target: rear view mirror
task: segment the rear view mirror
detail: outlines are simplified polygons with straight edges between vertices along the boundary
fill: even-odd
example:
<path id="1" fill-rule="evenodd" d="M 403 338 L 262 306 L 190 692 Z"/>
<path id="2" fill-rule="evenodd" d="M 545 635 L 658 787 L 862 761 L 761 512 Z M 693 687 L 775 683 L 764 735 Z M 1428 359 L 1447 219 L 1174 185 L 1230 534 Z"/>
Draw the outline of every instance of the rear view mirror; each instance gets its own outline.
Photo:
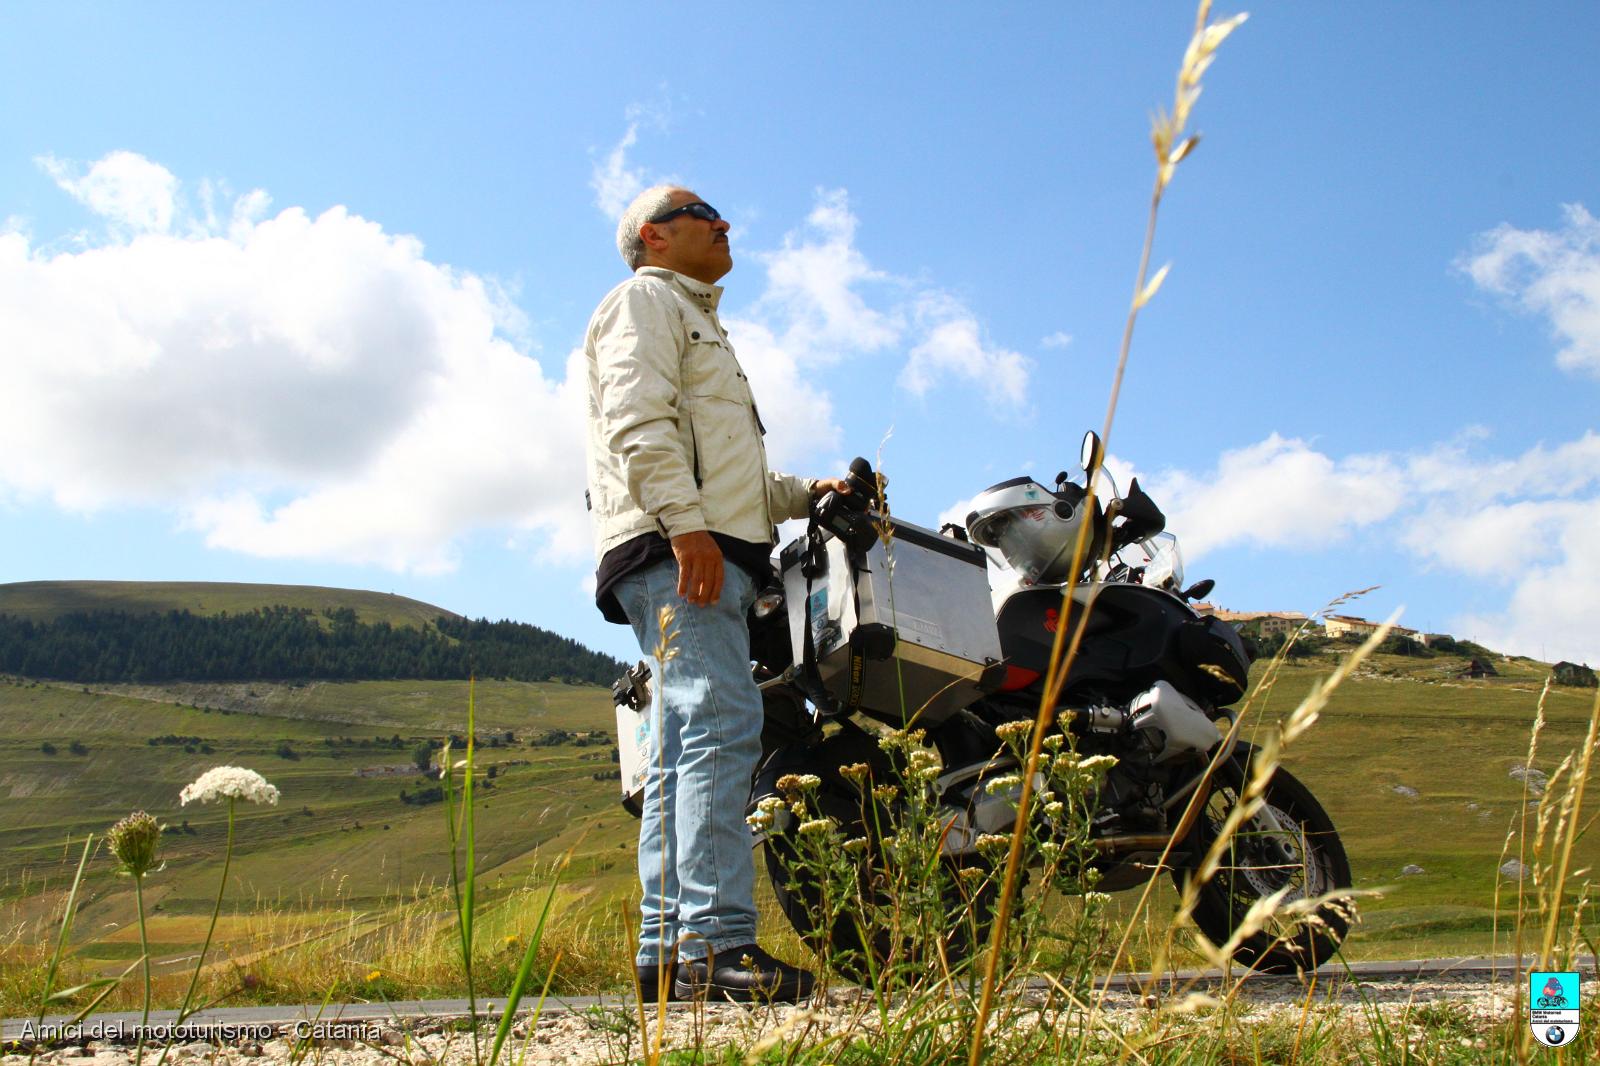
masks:
<path id="1" fill-rule="evenodd" d="M 1103 461 L 1103 447 L 1100 437 L 1092 430 L 1085 433 L 1080 450 L 1080 465 L 1083 469 L 1087 478 L 1091 480 Z"/>

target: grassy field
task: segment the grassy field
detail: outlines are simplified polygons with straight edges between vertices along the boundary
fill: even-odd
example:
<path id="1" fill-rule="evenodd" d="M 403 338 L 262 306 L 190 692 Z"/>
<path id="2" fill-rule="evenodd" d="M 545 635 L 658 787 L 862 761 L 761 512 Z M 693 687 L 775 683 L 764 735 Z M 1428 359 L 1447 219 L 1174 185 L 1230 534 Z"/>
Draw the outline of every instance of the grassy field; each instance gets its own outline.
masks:
<path id="1" fill-rule="evenodd" d="M 352 607 L 363 623 L 421 626 L 431 624 L 438 616 L 454 614 L 426 603 L 386 593 L 306 586 L 235 583 L 89 581 L 38 581 L 0 584 L 0 613 L 37 621 L 46 621 L 74 611 L 116 610 L 131 613 L 186 611 L 196 615 L 236 614 L 270 606 L 307 609 L 318 615 L 327 608 Z"/>
<path id="2" fill-rule="evenodd" d="M 100 832 L 129 810 L 143 807 L 168 824 L 164 869 L 147 883 L 155 955 L 174 973 L 197 947 L 220 870 L 226 812 L 178 805 L 179 789 L 209 767 L 227 763 L 257 768 L 283 791 L 277 808 L 242 807 L 228 897 L 237 911 L 220 935 L 239 952 L 339 922 L 373 922 L 405 906 L 444 909 L 430 893 L 449 871 L 441 804 L 407 805 L 398 796 L 428 786 L 411 760 L 418 741 L 464 730 L 467 685 L 456 681 L 82 687 L 12 678 L 0 682 L 0 800 L 0 948 L 38 942 L 46 933 L 86 832 Z M 1436 956 L 1490 951 L 1497 883 L 1503 916 L 1515 901 L 1515 884 L 1496 873 L 1523 799 L 1522 784 L 1508 773 L 1524 761 L 1545 668 L 1529 661 L 1497 660 L 1499 679 L 1458 680 L 1459 660 L 1379 656 L 1340 689 L 1319 724 L 1290 752 L 1287 764 L 1313 788 L 1343 832 L 1358 888 L 1378 890 L 1348 947 L 1354 958 Z M 568 942 L 595 956 L 577 970 L 603 985 L 626 965 L 618 903 L 633 891 L 632 844 L 636 823 L 618 808 L 612 770 L 609 693 L 595 687 L 487 681 L 476 688 L 481 765 L 494 767 L 493 787 L 478 799 L 478 862 L 492 929 L 513 937 L 555 857 L 571 849 L 577 858 L 564 877 L 559 915 Z M 92 865 L 73 950 L 85 970 L 102 971 L 137 957 L 130 885 L 99 855 Z M 1548 771 L 1581 741 L 1594 691 L 1556 688 L 1548 696 L 1538 767 Z M 1334 663 L 1331 657 L 1288 666 L 1252 717 L 1262 724 L 1285 714 Z M 1584 840 L 1578 859 L 1592 867 L 1600 849 Z M 574 735 L 561 744 L 539 743 L 557 729 Z M 1171 891 L 1165 890 L 1153 913 L 1167 914 Z M 189 738 L 185 744 L 150 744 L 167 735 Z"/>
<path id="3" fill-rule="evenodd" d="M 282 933 L 333 915 L 382 912 L 442 884 L 449 874 L 441 803 L 406 804 L 398 797 L 432 785 L 413 764 L 413 751 L 421 739 L 440 740 L 465 723 L 466 682 L 420 682 L 241 686 L 197 707 L 190 691 L 103 690 L 8 678 L 0 687 L 0 716 L 10 727 L 0 742 L 0 857 L 0 945 L 36 940 L 70 879 L 85 832 L 101 832 L 130 809 L 143 808 L 168 825 L 162 852 L 167 867 L 147 882 L 154 955 L 167 960 L 197 949 L 219 876 L 227 816 L 222 807 L 179 806 L 180 789 L 213 765 L 238 764 L 259 770 L 283 792 L 277 807 L 240 806 L 228 897 L 242 912 L 220 935 L 242 937 L 261 923 L 250 914 L 278 914 Z M 632 882 L 633 823 L 616 803 L 617 781 L 594 777 L 612 772 L 609 696 L 595 687 L 491 682 L 478 685 L 479 763 L 496 775 L 478 799 L 478 864 L 489 899 L 523 885 L 540 861 L 577 847 L 574 906 L 595 895 L 610 899 Z M 76 954 L 90 969 L 135 954 L 131 886 L 101 853 L 91 863 L 78 928 Z M 573 735 L 564 744 L 543 743 L 557 729 Z M 166 736 L 185 737 L 186 744 L 150 744 Z"/>

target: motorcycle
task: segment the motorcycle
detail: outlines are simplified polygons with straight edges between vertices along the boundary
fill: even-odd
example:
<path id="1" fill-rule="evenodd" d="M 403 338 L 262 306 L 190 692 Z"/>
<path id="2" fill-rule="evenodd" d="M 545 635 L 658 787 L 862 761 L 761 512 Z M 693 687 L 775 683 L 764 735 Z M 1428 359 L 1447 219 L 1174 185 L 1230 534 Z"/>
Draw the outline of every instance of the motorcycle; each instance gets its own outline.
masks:
<path id="1" fill-rule="evenodd" d="M 1277 915 L 1236 945 L 1234 960 L 1262 972 L 1291 973 L 1329 960 L 1349 929 L 1351 870 L 1337 830 L 1310 790 L 1281 765 L 1267 779 L 1260 809 L 1235 829 L 1215 874 L 1201 881 L 1195 873 L 1244 796 L 1257 749 L 1237 739 L 1229 709 L 1246 691 L 1251 658 L 1234 627 L 1191 607 L 1214 587 L 1209 580 L 1184 588 L 1181 554 L 1160 510 L 1134 478 L 1121 496 L 1103 467 L 1102 443 L 1086 433 L 1076 474 L 1060 473 L 1051 489 L 1025 476 L 998 483 L 977 496 L 966 522 L 934 531 L 888 515 L 880 479 L 862 458 L 852 463 L 849 494 L 830 493 L 813 505 L 805 535 L 782 547 L 778 561 L 783 585 L 763 591 L 751 612 L 751 662 L 764 705 L 763 750 L 750 795 L 754 846 L 761 844 L 777 901 L 802 938 L 841 957 L 890 951 L 881 934 L 848 917 L 823 918 L 821 875 L 800 857 L 791 782 L 813 777 L 812 808 L 871 849 L 860 861 L 862 892 L 873 892 L 873 856 L 904 813 L 871 792 L 860 769 L 882 782 L 901 770 L 879 742 L 885 729 L 918 729 L 936 752 L 940 860 L 950 869 L 993 870 L 996 856 L 981 845 L 1014 828 L 1018 787 L 994 788 L 1020 779 L 1020 752 L 1001 741 L 1008 723 L 1032 723 L 1038 715 L 1059 630 L 1078 641 L 1053 709 L 1051 732 L 1081 758 L 1107 754 L 1116 761 L 1098 784 L 1088 819 L 1087 880 L 1101 893 L 1134 888 L 1164 869 L 1181 891 L 1194 879 L 1193 921 L 1213 944 L 1227 944 L 1255 903 L 1283 890 Z M 637 816 L 649 757 L 649 663 L 641 662 L 615 683 L 624 806 Z M 986 898 L 968 901 L 978 922 L 940 946 L 947 957 L 970 954 L 985 931 L 997 896 L 990 876 Z M 1035 835 L 1048 839 L 1053 826 L 1039 823 Z M 992 591 L 991 573 L 1010 579 Z"/>

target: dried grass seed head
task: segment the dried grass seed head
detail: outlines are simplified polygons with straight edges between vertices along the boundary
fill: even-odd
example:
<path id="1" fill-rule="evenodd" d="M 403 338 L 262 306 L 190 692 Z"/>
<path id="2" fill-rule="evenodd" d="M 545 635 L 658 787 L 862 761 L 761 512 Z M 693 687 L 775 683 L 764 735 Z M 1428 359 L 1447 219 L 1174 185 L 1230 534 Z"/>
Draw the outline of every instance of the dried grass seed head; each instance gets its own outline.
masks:
<path id="1" fill-rule="evenodd" d="M 154 817 L 143 811 L 135 811 L 119 821 L 108 831 L 107 838 L 110 848 L 125 872 L 135 877 L 141 877 L 155 868 L 162 829 Z"/>

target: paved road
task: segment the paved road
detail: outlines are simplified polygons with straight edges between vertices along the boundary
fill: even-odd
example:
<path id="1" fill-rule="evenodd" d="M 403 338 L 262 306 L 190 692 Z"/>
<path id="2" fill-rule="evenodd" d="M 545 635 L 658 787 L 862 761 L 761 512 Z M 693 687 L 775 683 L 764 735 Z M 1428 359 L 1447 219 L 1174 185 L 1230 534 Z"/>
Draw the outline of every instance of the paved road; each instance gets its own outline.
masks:
<path id="1" fill-rule="evenodd" d="M 465 1017 L 469 1009 L 465 998 L 378 1003 L 277 1005 L 212 1009 L 193 1014 L 184 1025 L 198 1029 L 210 1027 L 289 1027 L 300 1021 L 394 1023 L 422 1018 Z M 1363 982 L 1397 983 L 1444 978 L 1501 983 L 1517 982 L 1532 958 L 1490 957 L 1333 964 L 1318 969 L 1317 979 L 1321 983 L 1352 977 Z M 1113 989 L 1159 985 L 1185 985 L 1223 981 L 1222 971 L 1182 970 L 1159 975 L 1136 973 L 1111 976 L 1102 983 Z M 613 1006 L 631 1002 L 631 997 L 612 995 L 596 997 L 550 997 L 543 1008 L 548 1013 L 576 1011 L 602 1005 Z M 140 1021 L 139 1011 L 95 1014 L 82 1023 L 84 1033 L 119 1028 L 129 1030 Z M 7 1018 L 0 1027 L 0 1040 L 9 1041 L 31 1035 L 24 1027 L 33 1027 L 33 1019 Z M 150 1026 L 169 1026 L 177 1019 L 175 1010 L 151 1012 Z M 505 1002 L 491 998 L 478 1003 L 479 1014 L 494 1015 Z M 1243 976 L 1246 982 L 1293 980 L 1284 977 L 1251 973 Z M 1576 962 L 1581 971 L 1594 972 L 1595 958 L 1587 955 Z M 70 1020 L 70 1015 L 47 1016 L 45 1026 L 59 1026 Z M 532 1009 L 533 999 L 524 1000 L 523 1009 Z"/>

